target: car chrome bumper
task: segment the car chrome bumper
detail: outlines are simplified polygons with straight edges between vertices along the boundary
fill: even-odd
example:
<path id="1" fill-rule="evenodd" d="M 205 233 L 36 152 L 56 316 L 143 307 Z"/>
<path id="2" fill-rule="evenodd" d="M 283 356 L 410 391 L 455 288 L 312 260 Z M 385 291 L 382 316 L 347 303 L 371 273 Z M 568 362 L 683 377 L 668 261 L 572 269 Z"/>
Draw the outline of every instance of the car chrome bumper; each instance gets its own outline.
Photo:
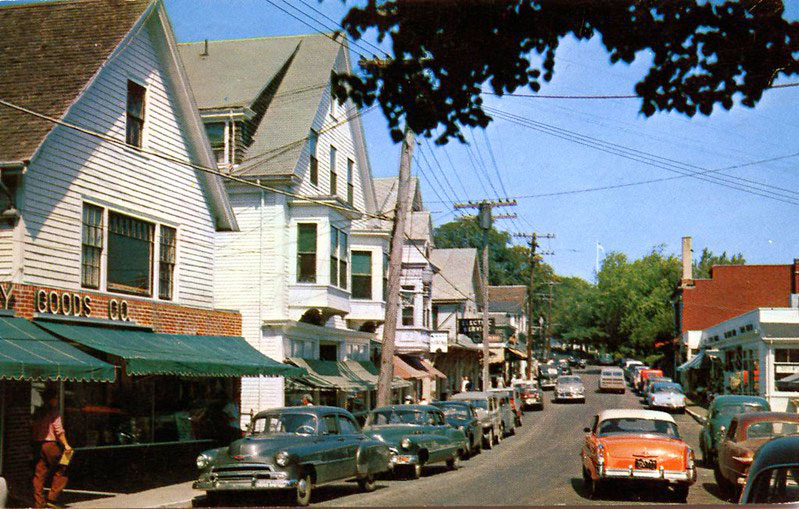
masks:
<path id="1" fill-rule="evenodd" d="M 582 394 L 556 394 L 557 399 L 577 399 L 581 400 L 586 398 L 585 397 L 584 393 Z"/>
<path id="2" fill-rule="evenodd" d="M 296 487 L 297 480 L 289 479 L 251 479 L 249 480 L 220 480 L 212 481 L 210 480 L 196 481 L 192 484 L 193 489 L 209 491 L 227 491 L 248 490 L 271 489 L 287 489 Z"/>
<path id="3" fill-rule="evenodd" d="M 415 465 L 419 463 L 419 459 L 417 455 L 405 454 L 395 454 L 397 455 L 392 455 L 390 465 L 393 468 L 399 465 Z"/>
<path id="4" fill-rule="evenodd" d="M 603 469 L 599 472 L 599 477 L 607 479 L 647 479 L 651 480 L 684 481 L 694 482 L 696 479 L 696 472 L 692 468 L 685 471 L 668 471 L 663 469 L 655 470 L 650 470 L 627 468 L 609 468 Z"/>

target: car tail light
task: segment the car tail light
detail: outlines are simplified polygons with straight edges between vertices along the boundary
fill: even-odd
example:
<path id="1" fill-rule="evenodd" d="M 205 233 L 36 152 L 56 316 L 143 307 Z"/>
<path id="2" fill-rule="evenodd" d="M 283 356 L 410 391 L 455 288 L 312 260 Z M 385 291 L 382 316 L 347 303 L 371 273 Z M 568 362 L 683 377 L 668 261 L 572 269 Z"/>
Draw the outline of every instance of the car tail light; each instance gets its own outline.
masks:
<path id="1" fill-rule="evenodd" d="M 748 464 L 753 462 L 753 457 L 745 456 L 733 456 L 733 459 L 739 462 Z"/>
<path id="2" fill-rule="evenodd" d="M 695 464 L 694 453 L 692 449 L 687 447 L 686 452 L 686 462 L 687 468 L 688 470 L 692 470 L 695 468 Z"/>

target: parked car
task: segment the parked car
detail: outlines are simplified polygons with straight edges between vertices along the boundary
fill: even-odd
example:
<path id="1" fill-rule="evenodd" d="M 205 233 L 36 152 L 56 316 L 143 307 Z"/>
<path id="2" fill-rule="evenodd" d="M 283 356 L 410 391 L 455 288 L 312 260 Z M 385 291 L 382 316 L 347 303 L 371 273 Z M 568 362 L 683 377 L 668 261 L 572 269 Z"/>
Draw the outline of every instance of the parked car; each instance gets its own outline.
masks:
<path id="1" fill-rule="evenodd" d="M 644 370 L 652 368 L 645 365 L 635 366 L 632 369 L 630 382 L 632 391 L 635 391 L 640 381 L 640 373 Z"/>
<path id="2" fill-rule="evenodd" d="M 601 392 L 610 391 L 614 392 L 625 393 L 626 389 L 624 378 L 624 374 L 621 368 L 606 367 L 601 369 L 598 385 L 598 390 Z"/>
<path id="3" fill-rule="evenodd" d="M 578 366 L 576 366 L 580 369 L 585 369 L 587 366 L 587 362 L 584 358 L 580 358 L 579 360 L 578 358 Z"/>
<path id="4" fill-rule="evenodd" d="M 573 374 L 573 370 L 567 363 L 563 363 L 558 365 L 558 369 L 559 375 L 569 375 Z"/>
<path id="5" fill-rule="evenodd" d="M 391 457 L 390 464 L 395 473 L 403 469 L 412 479 L 418 479 L 425 465 L 441 462 L 446 462 L 448 468 L 455 469 L 466 450 L 466 436 L 464 431 L 452 428 L 446 421 L 443 412 L 435 406 L 418 404 L 419 405 L 394 405 L 379 407 L 372 410 L 367 418 L 364 434 L 388 445 Z"/>
<path id="6" fill-rule="evenodd" d="M 700 445 L 703 463 L 707 468 L 715 465 L 717 454 L 717 445 L 728 429 L 733 416 L 743 413 L 770 411 L 770 406 L 767 400 L 759 396 L 736 395 L 721 395 L 715 397 L 709 406 L 708 414 L 700 434 Z"/>
<path id="7" fill-rule="evenodd" d="M 555 389 L 554 397 L 556 401 L 568 401 L 575 400 L 585 403 L 585 388 L 579 375 L 568 375 L 558 377 Z"/>
<path id="8" fill-rule="evenodd" d="M 522 381 L 514 382 L 514 386 L 518 387 L 520 391 L 521 399 L 524 408 L 536 408 L 543 411 L 544 403 L 543 391 L 538 387 L 538 383 L 534 380 L 529 381 Z"/>
<path id="9" fill-rule="evenodd" d="M 612 366 L 614 362 L 613 355 L 609 353 L 601 353 L 598 358 L 598 364 L 601 366 Z"/>
<path id="10" fill-rule="evenodd" d="M 482 448 L 482 426 L 475 407 L 472 403 L 465 401 L 436 401 L 431 404 L 437 407 L 443 412 L 446 422 L 454 428 L 462 430 L 466 436 L 466 456 L 470 457 L 480 452 Z"/>
<path id="11" fill-rule="evenodd" d="M 315 486 L 355 478 L 363 491 L 375 490 L 375 476 L 390 469 L 390 454 L 388 446 L 381 441 L 364 436 L 351 413 L 338 407 L 308 406 L 279 408 L 260 412 L 254 416 L 245 437 L 232 442 L 229 446 L 205 451 L 198 456 L 197 465 L 200 471 L 198 480 L 193 483 L 193 489 L 205 490 L 210 503 L 224 505 L 224 496 L 236 492 L 265 492 L 275 490 L 294 490 L 296 503 L 303 506 L 309 504 Z"/>
<path id="12" fill-rule="evenodd" d="M 638 376 L 638 382 L 636 385 L 636 389 L 639 395 L 643 395 L 645 386 L 648 378 L 653 377 L 663 377 L 664 375 L 662 370 L 654 368 L 647 369 L 641 370 Z"/>
<path id="13" fill-rule="evenodd" d="M 495 394 L 488 392 L 462 392 L 452 396 L 451 401 L 464 401 L 472 403 L 476 408 L 478 417 L 481 423 L 483 440 L 483 448 L 490 449 L 502 440 L 502 419 L 499 406 L 499 399 Z"/>
<path id="14" fill-rule="evenodd" d="M 515 427 L 521 427 L 523 424 L 523 412 L 520 389 L 512 385 L 511 387 L 499 388 L 490 389 L 491 391 L 499 395 L 507 395 L 513 416 L 514 416 L 514 423 Z"/>
<path id="15" fill-rule="evenodd" d="M 743 504 L 783 504 L 799 502 L 799 481 L 796 476 L 799 471 L 799 435 L 778 437 L 766 443 L 758 450 L 750 467 L 744 489 L 739 501 Z"/>
<path id="16" fill-rule="evenodd" d="M 675 411 L 681 413 L 685 413 L 686 403 L 685 395 L 680 384 L 673 382 L 656 382 L 650 384 L 646 402 L 649 408 L 655 410 Z"/>
<path id="17" fill-rule="evenodd" d="M 540 386 L 543 390 L 554 389 L 559 372 L 556 366 L 549 364 L 543 364 L 539 366 L 539 382 Z"/>
<path id="18" fill-rule="evenodd" d="M 515 435 L 516 419 L 516 415 L 513 408 L 510 396 L 507 389 L 493 389 L 490 391 L 498 397 L 501 420 L 501 435 L 504 437 L 510 435 Z"/>
<path id="19" fill-rule="evenodd" d="M 714 470 L 716 481 L 722 493 L 733 501 L 737 501 L 745 484 L 748 471 L 758 450 L 771 439 L 780 436 L 794 434 L 799 430 L 799 414 L 778 412 L 754 412 L 734 416 L 724 437 L 718 444 L 718 460 Z"/>
<path id="20" fill-rule="evenodd" d="M 674 497 L 680 501 L 686 501 L 690 486 L 696 482 L 696 473 L 693 450 L 680 438 L 678 428 L 672 416 L 663 412 L 633 409 L 604 410 L 594 417 L 592 425 L 584 429 L 586 433 L 581 451 L 582 474 L 586 489 L 593 498 L 597 498 L 606 484 L 616 480 L 624 480 L 661 485 L 672 489 Z"/>
<path id="21" fill-rule="evenodd" d="M 647 378 L 644 384 L 642 392 L 642 397 L 643 403 L 648 404 L 651 386 L 655 383 L 666 383 L 673 382 L 673 378 L 662 376 L 656 376 Z"/>
<path id="22" fill-rule="evenodd" d="M 627 382 L 631 382 L 632 378 L 633 368 L 636 366 L 644 366 L 644 363 L 638 360 L 632 359 L 626 359 L 621 367 L 624 371 L 624 375 Z"/>

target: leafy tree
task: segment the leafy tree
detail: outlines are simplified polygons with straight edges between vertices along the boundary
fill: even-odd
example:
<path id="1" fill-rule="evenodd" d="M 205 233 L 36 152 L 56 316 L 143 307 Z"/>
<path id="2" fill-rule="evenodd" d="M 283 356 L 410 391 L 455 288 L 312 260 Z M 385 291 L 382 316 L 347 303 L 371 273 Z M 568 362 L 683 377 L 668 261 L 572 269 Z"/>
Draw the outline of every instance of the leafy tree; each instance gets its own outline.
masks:
<path id="1" fill-rule="evenodd" d="M 401 140 L 401 119 L 415 132 L 431 136 L 439 127 L 444 127 L 436 142 L 445 143 L 454 136 L 462 142 L 461 126 L 486 126 L 492 119 L 482 110 L 481 87 L 487 83 L 498 96 L 526 87 L 536 92 L 553 77 L 556 52 L 561 39 L 569 35 L 583 41 L 599 35 L 611 62 L 631 62 L 643 51 L 652 55 L 652 66 L 634 89 L 641 100 L 641 112 L 649 117 L 657 111 L 677 111 L 692 117 L 697 111 L 708 116 L 717 103 L 729 110 L 736 95 L 745 106 L 753 107 L 777 75 L 799 74 L 799 60 L 793 57 L 799 49 L 799 24 L 783 20 L 783 0 L 730 0 L 725 2 L 705 0 L 530 0 L 496 1 L 477 0 L 445 1 L 368 0 L 364 6 L 353 7 L 342 21 L 342 27 L 355 41 L 374 28 L 380 41 L 390 38 L 391 58 L 360 62 L 362 75 L 333 75 L 334 94 L 341 99 L 349 97 L 360 106 L 380 102 L 395 141 Z"/>
<path id="2" fill-rule="evenodd" d="M 728 260 L 726 250 L 719 256 L 713 254 L 708 248 L 704 248 L 699 261 L 693 262 L 693 277 L 697 279 L 710 279 L 710 270 L 713 265 L 744 265 L 746 262 L 742 253 L 734 254 Z"/>

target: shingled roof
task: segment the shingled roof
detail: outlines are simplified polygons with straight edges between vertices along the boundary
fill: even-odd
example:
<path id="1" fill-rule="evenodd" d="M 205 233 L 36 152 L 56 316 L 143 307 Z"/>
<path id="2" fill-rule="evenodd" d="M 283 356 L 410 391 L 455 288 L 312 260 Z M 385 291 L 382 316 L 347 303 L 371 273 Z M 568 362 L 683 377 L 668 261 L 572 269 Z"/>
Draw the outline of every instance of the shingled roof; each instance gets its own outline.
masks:
<path id="1" fill-rule="evenodd" d="M 88 85 L 97 72 L 151 4 L 153 0 L 80 0 L 70 2 L 42 3 L 0 7 L 0 98 L 16 105 L 56 118 L 62 118 Z M 0 164 L 30 160 L 55 124 L 5 106 L 0 105 Z"/>
<path id="2" fill-rule="evenodd" d="M 477 269 L 477 248 L 448 248 L 446 249 L 433 249 L 430 257 L 432 264 L 439 268 L 439 272 L 434 275 L 432 285 L 432 301 L 461 301 L 479 297 L 481 291 L 479 287 L 479 269 Z"/>
<path id="3" fill-rule="evenodd" d="M 504 286 L 488 286 L 489 312 L 520 313 L 524 310 L 524 305 L 526 298 L 527 287 L 520 285 L 508 285 Z"/>
<path id="4" fill-rule="evenodd" d="M 303 147 L 330 80 L 330 76 L 339 54 L 343 50 L 341 41 L 335 40 L 324 34 L 209 41 L 207 54 L 204 41 L 179 44 L 180 53 L 200 110 L 227 108 L 250 108 L 261 117 L 243 159 L 236 172 L 240 177 L 293 176 Z"/>

